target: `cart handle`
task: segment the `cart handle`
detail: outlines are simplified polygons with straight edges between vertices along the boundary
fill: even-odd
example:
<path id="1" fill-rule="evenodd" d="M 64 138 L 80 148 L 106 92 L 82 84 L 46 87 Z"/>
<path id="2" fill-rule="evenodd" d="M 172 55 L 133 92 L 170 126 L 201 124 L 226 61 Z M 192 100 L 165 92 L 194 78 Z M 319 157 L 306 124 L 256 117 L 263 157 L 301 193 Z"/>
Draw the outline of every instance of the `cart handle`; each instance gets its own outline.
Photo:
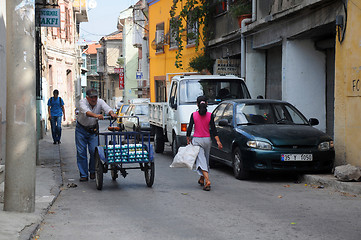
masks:
<path id="1" fill-rule="evenodd" d="M 109 126 L 112 126 L 117 119 L 118 118 L 114 118 L 110 116 L 104 116 L 104 120 L 109 120 L 110 121 Z"/>

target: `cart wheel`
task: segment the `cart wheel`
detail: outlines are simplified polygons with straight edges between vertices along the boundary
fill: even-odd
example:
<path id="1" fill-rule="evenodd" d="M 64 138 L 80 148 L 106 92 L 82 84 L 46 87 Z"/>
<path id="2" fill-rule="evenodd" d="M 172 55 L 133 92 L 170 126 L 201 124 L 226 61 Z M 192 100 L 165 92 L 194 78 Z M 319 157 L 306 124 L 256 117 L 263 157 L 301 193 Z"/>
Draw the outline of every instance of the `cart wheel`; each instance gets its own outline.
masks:
<path id="1" fill-rule="evenodd" d="M 148 187 L 152 187 L 152 186 L 154 182 L 155 171 L 155 167 L 154 162 L 150 162 L 152 163 L 144 163 L 144 167 L 145 177 L 146 183 Z"/>
<path id="2" fill-rule="evenodd" d="M 115 181 L 118 177 L 117 169 L 112 169 L 111 172 L 111 176 L 113 181 Z"/>
<path id="3" fill-rule="evenodd" d="M 96 188 L 99 190 L 101 190 L 103 185 L 103 173 L 104 169 L 103 164 L 100 159 L 99 153 L 98 152 L 96 148 L 95 155 L 95 170 L 96 176 L 95 180 L 96 184 Z"/>

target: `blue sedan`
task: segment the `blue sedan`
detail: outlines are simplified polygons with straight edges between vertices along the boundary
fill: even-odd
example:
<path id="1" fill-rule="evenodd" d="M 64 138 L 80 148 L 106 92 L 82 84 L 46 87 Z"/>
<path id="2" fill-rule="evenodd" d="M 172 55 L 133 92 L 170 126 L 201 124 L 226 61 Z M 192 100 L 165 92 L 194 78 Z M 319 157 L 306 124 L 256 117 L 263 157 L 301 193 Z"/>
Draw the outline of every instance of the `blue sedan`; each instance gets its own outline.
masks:
<path id="1" fill-rule="evenodd" d="M 247 179 L 251 171 L 290 171 L 309 172 L 313 171 L 322 172 L 330 172 L 333 167 L 335 155 L 334 147 L 332 138 L 325 133 L 311 126 L 319 124 L 318 120 L 314 118 L 307 120 L 298 109 L 289 103 L 284 101 L 261 99 L 240 99 L 221 102 L 213 112 L 215 118 L 215 122 L 219 137 L 223 145 L 223 149 L 219 150 L 215 142 L 212 143 L 210 164 L 214 166 L 214 161 L 223 163 L 233 167 L 234 176 L 238 179 Z"/>

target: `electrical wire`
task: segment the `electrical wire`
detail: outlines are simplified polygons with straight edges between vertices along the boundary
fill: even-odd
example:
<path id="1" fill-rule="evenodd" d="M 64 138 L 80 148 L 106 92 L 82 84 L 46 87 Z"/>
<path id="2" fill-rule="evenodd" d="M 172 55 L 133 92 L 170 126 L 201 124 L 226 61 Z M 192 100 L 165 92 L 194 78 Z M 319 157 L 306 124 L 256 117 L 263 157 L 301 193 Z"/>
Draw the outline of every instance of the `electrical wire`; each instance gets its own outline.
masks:
<path id="1" fill-rule="evenodd" d="M 97 36 L 101 36 L 102 37 L 110 34 L 100 34 L 92 33 L 87 31 L 82 28 L 79 28 L 86 33 L 88 33 L 90 35 Z"/>

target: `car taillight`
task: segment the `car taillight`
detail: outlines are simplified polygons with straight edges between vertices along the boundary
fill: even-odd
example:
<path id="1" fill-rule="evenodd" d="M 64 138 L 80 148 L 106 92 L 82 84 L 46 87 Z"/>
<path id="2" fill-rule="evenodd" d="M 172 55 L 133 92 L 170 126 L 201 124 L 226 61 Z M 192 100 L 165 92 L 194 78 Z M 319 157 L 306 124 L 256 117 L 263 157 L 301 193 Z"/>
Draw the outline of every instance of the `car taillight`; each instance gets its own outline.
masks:
<path id="1" fill-rule="evenodd" d="M 181 126 L 181 130 L 182 132 L 186 132 L 187 130 L 187 124 L 186 123 L 182 123 Z"/>

